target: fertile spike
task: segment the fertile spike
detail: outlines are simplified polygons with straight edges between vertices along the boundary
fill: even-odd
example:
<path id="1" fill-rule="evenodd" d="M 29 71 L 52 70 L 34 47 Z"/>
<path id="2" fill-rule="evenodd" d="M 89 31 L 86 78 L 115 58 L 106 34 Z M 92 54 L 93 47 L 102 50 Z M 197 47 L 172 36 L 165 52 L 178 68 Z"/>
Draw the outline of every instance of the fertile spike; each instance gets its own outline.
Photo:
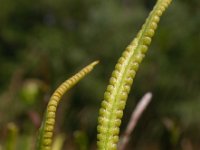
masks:
<path id="1" fill-rule="evenodd" d="M 121 123 L 121 119 L 123 115 L 123 111 L 125 107 L 129 91 L 136 73 L 140 64 L 144 57 L 156 29 L 161 15 L 168 6 L 172 0 L 158 0 L 157 2 L 142 28 L 139 32 L 136 37 L 125 50 L 122 54 L 117 63 L 110 79 L 109 84 L 104 95 L 104 99 L 102 102 L 100 110 L 99 109 L 98 125 L 97 129 L 98 131 L 97 140 L 98 138 L 97 146 L 99 150 L 116 150 L 116 148 L 119 136 L 119 127 Z"/>
<path id="2" fill-rule="evenodd" d="M 40 131 L 38 139 L 37 148 L 39 150 L 50 150 L 51 148 L 52 139 L 55 122 L 56 113 L 57 107 L 63 95 L 78 82 L 86 75 L 90 72 L 91 72 L 95 65 L 98 64 L 99 61 L 95 61 L 84 68 L 76 74 L 67 80 L 62 83 L 55 91 L 51 97 L 47 107 L 44 119 L 40 128 Z"/>

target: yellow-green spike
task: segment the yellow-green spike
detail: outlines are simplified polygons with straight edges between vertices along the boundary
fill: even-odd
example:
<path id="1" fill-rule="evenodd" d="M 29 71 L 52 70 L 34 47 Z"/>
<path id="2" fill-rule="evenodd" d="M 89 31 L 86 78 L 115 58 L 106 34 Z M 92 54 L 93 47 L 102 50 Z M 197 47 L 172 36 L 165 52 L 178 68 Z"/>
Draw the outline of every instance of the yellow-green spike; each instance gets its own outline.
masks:
<path id="1" fill-rule="evenodd" d="M 55 122 L 56 114 L 57 107 L 63 95 L 78 82 L 86 75 L 90 72 L 91 72 L 95 65 L 98 64 L 98 61 L 95 61 L 84 68 L 76 74 L 67 80 L 62 83 L 55 91 L 51 97 L 49 103 L 48 103 L 44 118 L 44 119 L 41 126 L 39 135 L 38 140 L 37 146 L 37 150 L 50 150 L 51 148 L 52 139 Z"/>
<path id="2" fill-rule="evenodd" d="M 125 107 L 127 98 L 136 73 L 138 69 L 139 65 L 143 59 L 153 36 L 158 24 L 160 17 L 165 10 L 168 6 L 172 0 L 158 0 L 157 2 L 142 28 L 139 32 L 136 37 L 125 50 L 122 54 L 117 63 L 111 77 L 105 93 L 104 94 L 104 99 L 102 102 L 101 107 L 99 111 L 98 124 L 97 128 L 98 132 L 97 138 L 98 140 L 97 144 L 98 150 L 116 150 L 119 136 L 119 127 L 121 123 L 121 119 L 123 115 L 123 111 Z"/>

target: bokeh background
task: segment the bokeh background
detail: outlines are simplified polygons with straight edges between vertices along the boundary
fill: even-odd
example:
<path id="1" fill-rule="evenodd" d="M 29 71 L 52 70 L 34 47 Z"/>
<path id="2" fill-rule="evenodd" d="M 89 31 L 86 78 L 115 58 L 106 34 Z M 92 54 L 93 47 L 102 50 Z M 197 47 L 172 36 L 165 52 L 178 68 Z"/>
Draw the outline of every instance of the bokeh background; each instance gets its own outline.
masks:
<path id="1" fill-rule="evenodd" d="M 34 143 L 48 99 L 52 93 L 59 84 L 89 63 L 95 60 L 100 60 L 100 64 L 84 79 L 64 96 L 63 100 L 59 106 L 56 125 L 56 131 L 57 138 L 64 142 L 62 148 L 71 150 L 78 149 L 84 150 L 89 149 L 96 149 L 96 130 L 98 111 L 105 89 L 114 66 L 122 52 L 137 33 L 154 4 L 156 0 L 33 0 L 1 0 L 0 7 L 0 149 L 8 148 L 10 138 L 16 137 L 15 149 L 26 150 L 34 149 Z M 148 91 L 152 92 L 154 98 L 142 116 L 134 132 L 127 149 L 144 150 L 200 150 L 200 28 L 200 0 L 175 0 L 163 16 L 147 55 L 140 67 L 128 100 L 123 120 L 121 131 L 123 133 L 131 114 L 140 98 Z"/>

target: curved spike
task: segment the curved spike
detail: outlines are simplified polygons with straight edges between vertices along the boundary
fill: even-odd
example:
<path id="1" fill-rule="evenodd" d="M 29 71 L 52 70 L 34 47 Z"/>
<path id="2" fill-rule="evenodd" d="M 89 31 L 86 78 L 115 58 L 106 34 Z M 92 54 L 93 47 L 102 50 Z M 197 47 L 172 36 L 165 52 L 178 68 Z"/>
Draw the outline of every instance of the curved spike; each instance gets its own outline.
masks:
<path id="1" fill-rule="evenodd" d="M 98 124 L 97 128 L 98 132 L 97 139 L 98 139 L 97 146 L 99 150 L 116 150 L 118 140 L 119 136 L 119 127 L 121 123 L 121 119 L 123 115 L 123 111 L 125 107 L 127 98 L 136 73 L 138 69 L 139 65 L 143 59 L 153 36 L 158 24 L 160 17 L 169 4 L 170 4 L 171 0 L 158 0 L 157 2 L 142 28 L 137 35 L 137 36 L 125 50 L 122 54 L 117 63 L 111 77 L 105 93 L 104 94 L 104 99 L 102 102 L 101 107 L 99 111 Z"/>
<path id="2" fill-rule="evenodd" d="M 95 65 L 98 64 L 99 61 L 95 61 L 84 68 L 76 74 L 67 80 L 62 83 L 55 91 L 51 97 L 49 102 L 47 106 L 46 112 L 41 126 L 40 129 L 37 146 L 37 150 L 50 150 L 51 148 L 52 139 L 55 122 L 56 114 L 57 107 L 63 95 L 78 82 L 86 75 L 90 72 L 91 72 Z"/>

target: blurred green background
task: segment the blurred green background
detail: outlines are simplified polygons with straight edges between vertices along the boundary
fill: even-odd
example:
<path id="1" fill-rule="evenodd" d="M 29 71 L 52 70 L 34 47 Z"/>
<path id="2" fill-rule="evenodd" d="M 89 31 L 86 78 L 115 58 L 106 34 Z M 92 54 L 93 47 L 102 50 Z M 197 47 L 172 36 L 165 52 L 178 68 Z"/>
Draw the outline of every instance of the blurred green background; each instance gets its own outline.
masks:
<path id="1" fill-rule="evenodd" d="M 92 149 L 96 149 L 96 130 L 98 110 L 111 73 L 118 58 L 140 28 L 156 0 L 40 0 L 1 0 L 0 7 L 0 150 L 8 145 L 7 141 L 14 126 L 17 138 L 16 143 L 16 149 L 26 150 L 34 149 L 34 142 L 46 105 L 51 94 L 60 83 L 89 63 L 95 60 L 100 60 L 100 64 L 84 79 L 78 85 L 65 95 L 58 109 L 56 128 L 56 134 L 64 137 L 63 149 Z M 147 91 L 153 92 L 153 99 L 137 125 L 127 149 L 144 150 L 200 150 L 200 50 L 200 0 L 174 0 L 172 4 L 162 18 L 155 36 L 146 57 L 143 62 L 135 79 L 134 86 L 129 96 L 123 120 L 121 132 L 123 132 L 129 120 L 132 111 L 139 100 Z"/>

